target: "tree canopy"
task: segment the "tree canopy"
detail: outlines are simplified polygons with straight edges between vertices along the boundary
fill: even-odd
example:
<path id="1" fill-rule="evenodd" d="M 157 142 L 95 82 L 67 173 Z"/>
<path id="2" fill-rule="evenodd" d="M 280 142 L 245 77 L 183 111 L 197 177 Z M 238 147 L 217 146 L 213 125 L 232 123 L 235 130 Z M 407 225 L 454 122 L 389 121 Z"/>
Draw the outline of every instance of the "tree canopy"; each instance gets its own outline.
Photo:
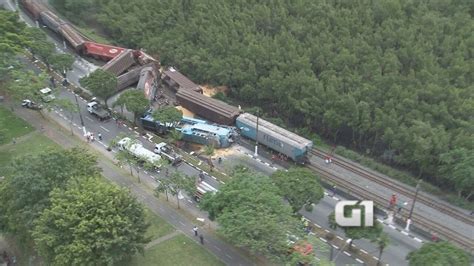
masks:
<path id="1" fill-rule="evenodd" d="M 4 177 L 6 178 L 0 184 L 0 230 L 16 234 L 23 238 L 29 238 L 29 231 L 33 226 L 33 222 L 45 208 L 49 206 L 50 202 L 49 193 L 55 188 L 64 188 L 68 180 L 73 177 L 80 177 L 97 175 L 100 172 L 97 166 L 95 157 L 81 149 L 75 148 L 74 149 L 63 151 L 53 150 L 43 152 L 37 155 L 28 155 L 15 159 L 11 165 L 13 175 Z"/>
<path id="2" fill-rule="evenodd" d="M 409 265 L 418 266 L 440 266 L 445 265 L 462 266 L 466 266 L 470 265 L 471 261 L 469 254 L 462 250 L 456 247 L 448 242 L 442 241 L 443 242 L 431 243 L 426 243 L 419 249 L 408 254 L 407 258 L 409 261 Z"/>
<path id="3" fill-rule="evenodd" d="M 291 208 L 283 202 L 276 188 L 269 177 L 256 174 L 244 171 L 240 171 L 234 175 L 232 180 L 221 187 L 219 191 L 214 195 L 210 193 L 206 193 L 201 201 L 201 207 L 209 212 L 209 218 L 217 220 L 220 226 L 218 230 L 229 240 L 239 246 L 245 246 L 255 253 L 264 254 L 271 258 L 281 258 L 288 251 L 287 238 L 287 234 L 296 230 L 296 221 L 291 215 Z"/>
<path id="4" fill-rule="evenodd" d="M 144 113 L 149 107 L 149 101 L 145 96 L 142 91 L 136 90 L 127 90 L 121 94 L 114 105 L 124 106 L 126 107 L 128 111 L 132 112 L 134 116 L 134 121 L 136 121 L 136 118 L 140 115 Z"/>
<path id="5" fill-rule="evenodd" d="M 166 123 L 179 122 L 182 118 L 183 115 L 181 110 L 176 109 L 174 106 L 164 106 L 154 111 L 152 114 L 153 119 L 162 123 Z"/>
<path id="6" fill-rule="evenodd" d="M 317 204 L 324 195 L 324 191 L 319 182 L 319 178 L 312 172 L 305 168 L 291 168 L 287 171 L 279 170 L 272 174 L 272 178 L 280 191 L 280 195 L 286 198 L 292 207 L 294 212 L 298 212 L 305 204 Z"/>
<path id="7" fill-rule="evenodd" d="M 80 81 L 81 85 L 88 89 L 95 95 L 101 98 L 105 101 L 105 105 L 107 106 L 107 101 L 109 97 L 115 93 L 117 86 L 117 78 L 112 74 L 101 69 L 97 69 L 88 76 L 81 78 Z"/>
<path id="8" fill-rule="evenodd" d="M 148 242 L 144 235 L 148 225 L 146 224 L 143 206 L 125 190 L 94 177 L 90 178 L 78 179 L 71 180 L 65 190 L 55 188 L 51 193 L 51 206 L 43 211 L 37 222 L 32 234 L 41 255 L 53 265 L 114 265 L 121 261 L 128 259 L 136 253 L 144 251 L 144 244 Z"/>
<path id="9" fill-rule="evenodd" d="M 460 148 L 474 149 L 471 117 L 474 112 L 474 90 L 471 71 L 474 23 L 472 19 L 470 2 L 465 0 L 441 1 L 408 1 L 404 0 L 362 1 L 262 1 L 173 1 L 157 0 L 152 3 L 145 0 L 92 1 L 94 8 L 74 9 L 77 5 L 87 6 L 92 0 L 54 0 L 58 9 L 77 13 L 76 20 L 95 20 L 115 40 L 128 47 L 146 48 L 149 53 L 159 55 L 163 64 L 177 67 L 195 82 L 229 86 L 232 90 L 231 96 L 246 104 L 261 106 L 268 116 L 279 117 L 290 126 L 303 128 L 396 165 L 403 165 L 439 184 L 454 186 L 456 181 L 441 173 L 438 164 L 441 154 Z"/>

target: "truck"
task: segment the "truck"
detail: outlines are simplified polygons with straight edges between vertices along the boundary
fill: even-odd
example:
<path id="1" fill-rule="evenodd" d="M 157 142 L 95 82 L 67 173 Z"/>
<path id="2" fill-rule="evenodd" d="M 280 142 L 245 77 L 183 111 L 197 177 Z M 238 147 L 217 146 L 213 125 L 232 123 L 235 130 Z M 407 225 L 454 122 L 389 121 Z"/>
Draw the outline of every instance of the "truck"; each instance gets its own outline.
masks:
<path id="1" fill-rule="evenodd" d="M 109 112 L 105 109 L 93 98 L 87 105 L 87 109 L 89 113 L 95 116 L 100 120 L 103 121 L 108 119 L 111 117 Z"/>
<path id="2" fill-rule="evenodd" d="M 157 168 L 161 168 L 160 167 L 159 163 L 161 159 L 161 156 L 145 148 L 141 142 L 137 141 L 132 141 L 130 138 L 126 137 L 122 139 L 117 143 L 119 150 L 125 150 L 138 159 L 143 162 L 147 162 L 153 164 L 157 166 Z"/>
<path id="3" fill-rule="evenodd" d="M 199 202 L 206 192 L 207 193 L 216 193 L 218 190 L 206 182 L 201 179 L 196 183 L 196 191 L 194 197 L 195 201 L 198 202 Z"/>
<path id="4" fill-rule="evenodd" d="M 173 166 L 178 164 L 182 162 L 182 156 L 176 153 L 171 146 L 163 142 L 160 143 L 155 145 L 154 151 L 155 153 L 160 155 L 169 161 Z"/>

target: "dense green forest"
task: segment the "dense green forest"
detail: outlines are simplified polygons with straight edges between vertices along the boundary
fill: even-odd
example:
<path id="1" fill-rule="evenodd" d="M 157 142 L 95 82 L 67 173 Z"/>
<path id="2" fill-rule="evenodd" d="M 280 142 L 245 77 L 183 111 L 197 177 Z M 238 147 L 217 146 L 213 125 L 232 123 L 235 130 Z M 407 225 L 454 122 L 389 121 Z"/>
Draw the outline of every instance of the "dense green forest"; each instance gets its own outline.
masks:
<path id="1" fill-rule="evenodd" d="M 439 185 L 448 186 L 468 198 L 474 189 L 474 94 L 473 77 L 474 29 L 472 1 L 465 0 L 419 1 L 410 0 L 346 1 L 277 0 L 265 1 L 248 0 L 234 1 L 185 0 L 177 1 L 151 0 L 52 0 L 55 6 L 76 20 L 97 23 L 117 42 L 130 47 L 146 49 L 150 53 L 160 57 L 163 65 L 174 65 L 196 82 L 229 86 L 232 90 L 232 97 L 250 105 L 262 106 L 269 116 L 278 117 L 287 125 L 312 131 L 332 141 L 369 154 L 393 165 L 405 167 Z"/>

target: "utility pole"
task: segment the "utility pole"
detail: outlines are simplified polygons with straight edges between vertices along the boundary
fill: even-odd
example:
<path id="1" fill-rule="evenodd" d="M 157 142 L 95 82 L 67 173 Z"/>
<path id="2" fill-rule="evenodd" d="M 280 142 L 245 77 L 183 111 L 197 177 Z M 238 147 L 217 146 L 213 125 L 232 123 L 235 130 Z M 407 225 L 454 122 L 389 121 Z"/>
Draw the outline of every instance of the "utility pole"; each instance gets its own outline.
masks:
<path id="1" fill-rule="evenodd" d="M 256 118 L 257 116 L 256 125 L 256 140 L 255 151 L 254 156 L 257 157 L 258 155 L 258 135 L 259 119 L 259 113 L 257 110 L 257 114 Z"/>
<path id="2" fill-rule="evenodd" d="M 82 115 L 80 107 L 78 101 L 76 93 L 73 93 L 74 95 L 77 107 L 81 122 L 81 123 L 83 130 L 84 135 L 86 135 L 86 131 Z"/>
<path id="3" fill-rule="evenodd" d="M 417 198 L 419 190 L 419 189 L 422 179 L 419 179 L 415 188 L 415 194 L 411 208 L 407 219 L 406 231 L 409 231 L 410 223 L 411 225 L 411 220 L 414 208 Z"/>

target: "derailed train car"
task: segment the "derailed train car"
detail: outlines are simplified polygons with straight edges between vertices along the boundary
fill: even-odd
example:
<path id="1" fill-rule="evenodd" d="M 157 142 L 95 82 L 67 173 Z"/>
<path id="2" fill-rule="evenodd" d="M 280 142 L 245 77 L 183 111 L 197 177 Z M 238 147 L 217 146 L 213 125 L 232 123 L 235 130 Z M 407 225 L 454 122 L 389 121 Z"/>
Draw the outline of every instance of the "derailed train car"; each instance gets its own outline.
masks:
<path id="1" fill-rule="evenodd" d="M 258 140 L 258 142 L 270 148 L 287 156 L 297 162 L 304 162 L 307 152 L 313 147 L 313 142 L 287 130 L 273 124 L 265 120 L 258 118 L 258 134 L 257 131 L 257 117 L 249 113 L 245 113 L 236 118 L 236 126 L 240 131 L 241 135 L 254 140 Z"/>
<path id="2" fill-rule="evenodd" d="M 35 20 L 39 20 L 42 12 L 46 11 L 46 8 L 44 7 L 40 4 L 35 1 L 31 0 L 20 0 L 20 4 L 25 8 L 32 17 Z"/>
<path id="3" fill-rule="evenodd" d="M 176 97 L 179 103 L 184 107 L 192 112 L 197 114 L 202 117 L 210 120 L 220 124 L 233 125 L 237 116 L 240 114 L 239 108 L 229 105 L 223 102 L 201 94 L 192 90 L 181 89 L 177 91 Z"/>
<path id="4" fill-rule="evenodd" d="M 84 44 L 84 43 L 88 40 L 82 36 L 73 26 L 68 23 L 64 23 L 59 26 L 59 32 L 68 42 L 77 52 L 81 51 Z"/>
<path id="5" fill-rule="evenodd" d="M 134 51 L 130 49 L 128 49 L 123 51 L 108 62 L 103 66 L 102 67 L 103 70 L 108 72 L 116 76 L 118 76 L 124 72 L 126 70 L 136 63 L 135 58 Z"/>
<path id="6" fill-rule="evenodd" d="M 53 13 L 49 11 L 45 11 L 40 13 L 40 17 L 43 24 L 47 26 L 48 28 L 57 33 L 59 33 L 59 28 L 62 23 L 64 23 L 62 20 Z"/>
<path id="7" fill-rule="evenodd" d="M 146 67 L 141 70 L 139 80 L 136 88 L 139 90 L 143 91 L 145 97 L 151 101 L 154 99 L 156 93 L 157 87 L 157 72 L 159 72 L 152 67 Z"/>

